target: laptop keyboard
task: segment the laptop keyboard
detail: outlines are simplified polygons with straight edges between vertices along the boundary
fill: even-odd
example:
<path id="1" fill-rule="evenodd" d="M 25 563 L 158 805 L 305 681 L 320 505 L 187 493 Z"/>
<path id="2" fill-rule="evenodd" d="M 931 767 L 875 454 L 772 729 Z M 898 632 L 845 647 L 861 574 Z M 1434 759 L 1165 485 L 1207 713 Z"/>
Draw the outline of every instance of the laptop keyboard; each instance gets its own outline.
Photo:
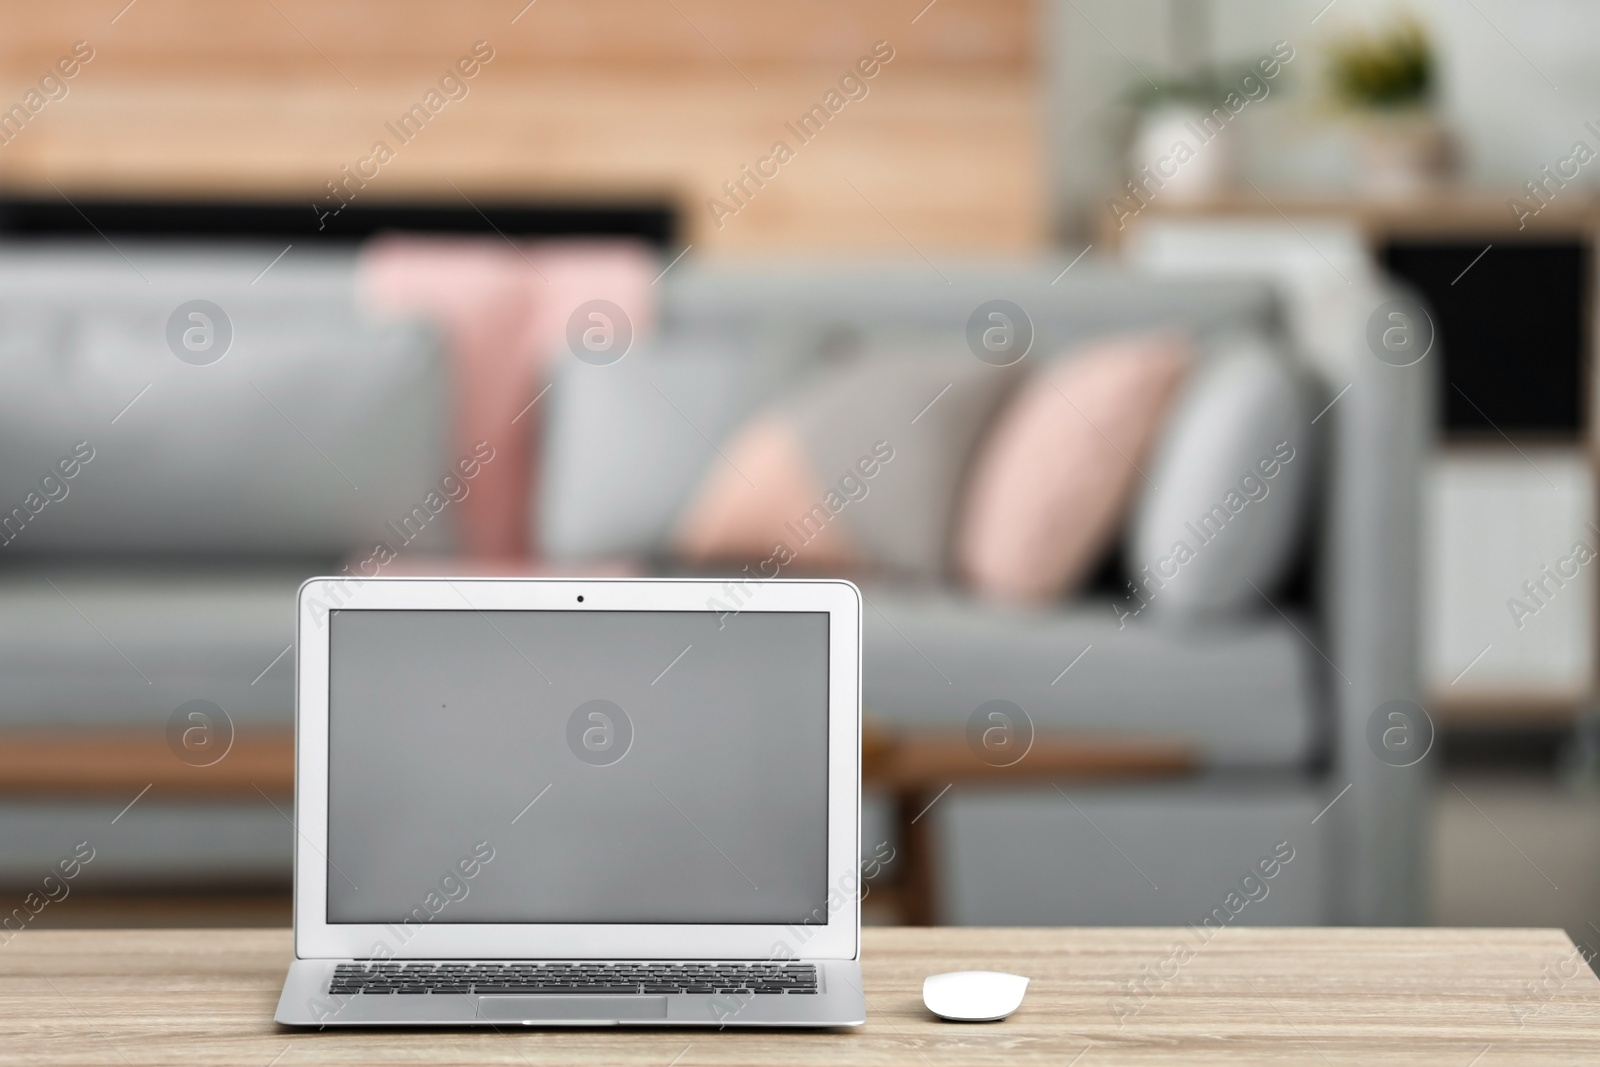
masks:
<path id="1" fill-rule="evenodd" d="M 340 995 L 447 994 L 817 994 L 816 965 L 759 962 L 715 963 L 532 962 L 526 963 L 342 963 L 337 965 L 328 993 Z"/>

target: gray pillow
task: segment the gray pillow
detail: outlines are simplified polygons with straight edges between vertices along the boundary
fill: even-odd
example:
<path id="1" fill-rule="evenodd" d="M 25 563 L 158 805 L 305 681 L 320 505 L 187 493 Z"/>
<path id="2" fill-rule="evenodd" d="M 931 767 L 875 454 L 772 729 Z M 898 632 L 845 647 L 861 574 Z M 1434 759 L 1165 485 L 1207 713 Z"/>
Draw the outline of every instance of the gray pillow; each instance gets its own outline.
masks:
<path id="1" fill-rule="evenodd" d="M 826 485 L 834 483 L 882 440 L 893 449 L 893 458 L 872 481 L 868 495 L 843 510 L 839 517 L 850 538 L 874 565 L 912 578 L 942 578 L 948 569 L 954 512 L 967 465 L 983 432 L 1007 393 L 1022 377 L 1018 368 L 999 368 L 979 362 L 963 346 L 942 341 L 918 347 L 869 350 L 852 363 L 825 371 L 786 406 L 816 474 Z"/>
<path id="2" fill-rule="evenodd" d="M 1293 558 L 1316 474 L 1309 383 L 1258 334 L 1235 334 L 1213 342 L 1165 428 L 1128 533 L 1129 570 L 1139 593 L 1129 601 L 1158 618 L 1185 618 L 1262 607 Z"/>
<path id="3" fill-rule="evenodd" d="M 769 392 L 779 369 L 747 347 L 683 336 L 655 342 L 613 364 L 598 366 L 566 358 L 554 377 L 545 427 L 537 516 L 540 552 L 553 560 L 574 561 L 619 555 L 653 555 L 661 550 L 670 527 L 716 454 L 715 450 Z"/>

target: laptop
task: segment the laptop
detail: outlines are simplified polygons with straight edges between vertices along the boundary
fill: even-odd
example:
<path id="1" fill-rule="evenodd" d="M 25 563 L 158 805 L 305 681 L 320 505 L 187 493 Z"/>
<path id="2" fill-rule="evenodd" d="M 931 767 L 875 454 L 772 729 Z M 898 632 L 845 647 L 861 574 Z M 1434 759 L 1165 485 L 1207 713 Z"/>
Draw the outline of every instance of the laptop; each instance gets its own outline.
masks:
<path id="1" fill-rule="evenodd" d="M 850 582 L 830 580 L 311 579 L 298 592 L 294 956 L 274 1018 L 291 1026 L 853 1026 L 865 1021 L 859 962 L 860 841 L 860 593 Z"/>

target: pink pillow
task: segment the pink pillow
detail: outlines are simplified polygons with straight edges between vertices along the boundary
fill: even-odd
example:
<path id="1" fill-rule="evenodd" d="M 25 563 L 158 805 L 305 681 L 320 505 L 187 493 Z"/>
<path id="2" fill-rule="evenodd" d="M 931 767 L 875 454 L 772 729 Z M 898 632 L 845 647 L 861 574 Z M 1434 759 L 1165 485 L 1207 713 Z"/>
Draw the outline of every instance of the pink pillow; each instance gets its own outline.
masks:
<path id="1" fill-rule="evenodd" d="M 1009 401 L 976 455 L 957 520 L 957 567 L 972 592 L 1016 604 L 1039 604 L 1058 599 L 1086 578 L 1119 528 L 1136 487 L 1146 480 L 1143 471 L 1166 414 L 1193 358 L 1187 341 L 1174 334 L 1147 334 L 1093 342 L 1075 356 L 1042 370 Z"/>
<path id="2" fill-rule="evenodd" d="M 727 449 L 726 461 L 717 460 L 679 523 L 672 539 L 676 557 L 692 564 L 754 563 L 759 577 L 774 578 L 780 571 L 839 572 L 859 569 L 863 562 L 860 550 L 819 503 L 827 489 L 813 471 L 804 446 L 793 425 L 780 414 L 758 419 L 739 433 Z"/>

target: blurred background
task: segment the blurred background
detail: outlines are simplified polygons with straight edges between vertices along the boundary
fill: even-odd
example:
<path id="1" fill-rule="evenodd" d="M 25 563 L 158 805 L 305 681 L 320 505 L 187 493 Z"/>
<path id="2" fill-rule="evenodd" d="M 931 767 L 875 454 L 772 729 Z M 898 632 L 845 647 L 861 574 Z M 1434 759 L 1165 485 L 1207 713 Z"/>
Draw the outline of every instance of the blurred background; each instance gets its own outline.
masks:
<path id="1" fill-rule="evenodd" d="M 310 574 L 719 574 L 734 580 L 842 573 L 866 591 L 866 914 L 872 922 L 983 924 L 1279 923 L 1561 925 L 1583 946 L 1600 946 L 1600 725 L 1594 699 L 1593 245 L 1600 228 L 1600 11 L 1578 0 L 1383 3 L 1372 0 L 825 0 L 780 6 L 697 0 L 68 2 L 0 10 L 0 902 L 7 931 L 72 926 L 288 924 L 291 888 L 294 588 Z M 86 842 L 91 853 L 62 899 L 39 900 L 40 879 Z"/>

